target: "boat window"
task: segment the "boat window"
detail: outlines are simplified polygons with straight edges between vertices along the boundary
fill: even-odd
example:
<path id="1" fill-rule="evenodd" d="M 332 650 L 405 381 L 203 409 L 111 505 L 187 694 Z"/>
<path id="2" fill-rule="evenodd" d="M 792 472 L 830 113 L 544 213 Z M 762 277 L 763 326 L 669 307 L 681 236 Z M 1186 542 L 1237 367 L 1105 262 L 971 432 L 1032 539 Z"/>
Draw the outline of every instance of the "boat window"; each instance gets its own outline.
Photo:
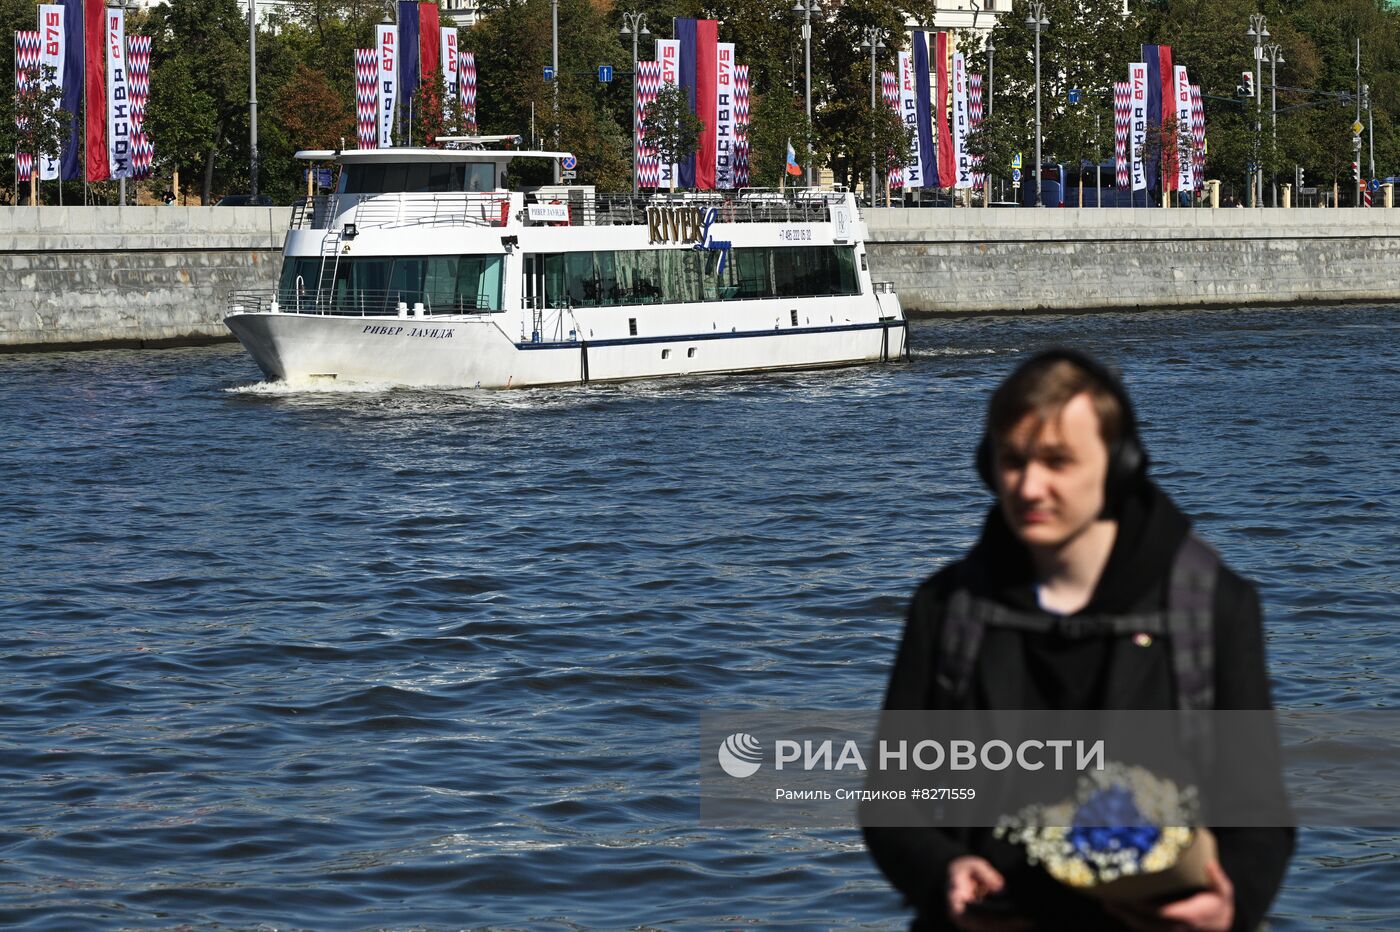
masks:
<path id="1" fill-rule="evenodd" d="M 544 269 L 545 307 L 591 307 L 784 297 L 842 296 L 859 294 L 859 284 L 853 247 L 796 246 L 731 249 L 721 271 L 718 251 L 686 249 L 618 251 L 587 251 L 539 255 Z"/>
<path id="2" fill-rule="evenodd" d="M 392 313 L 400 301 L 410 307 L 421 302 L 430 313 L 454 313 L 501 309 L 502 257 L 498 255 L 476 256 L 449 255 L 416 257 L 326 257 L 324 266 L 321 257 L 287 257 L 279 284 L 283 304 L 297 299 L 297 276 L 302 278 L 301 295 L 310 301 L 316 297 L 324 269 L 323 300 L 335 307 L 360 313 Z"/>
<path id="3" fill-rule="evenodd" d="M 344 193 L 353 194 L 405 193 L 487 192 L 496 190 L 494 163 L 431 162 L 375 163 L 347 165 L 344 174 Z"/>

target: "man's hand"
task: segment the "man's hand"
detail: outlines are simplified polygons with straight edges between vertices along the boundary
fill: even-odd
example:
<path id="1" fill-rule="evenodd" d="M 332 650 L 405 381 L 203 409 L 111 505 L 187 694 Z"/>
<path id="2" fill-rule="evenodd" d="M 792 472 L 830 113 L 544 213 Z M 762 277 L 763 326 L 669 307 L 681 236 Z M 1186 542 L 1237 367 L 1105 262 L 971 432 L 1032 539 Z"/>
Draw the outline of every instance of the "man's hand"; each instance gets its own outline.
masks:
<path id="1" fill-rule="evenodd" d="M 968 932 L 1016 932 L 1030 929 L 1031 925 L 1027 920 L 1013 916 L 999 916 L 977 913 L 973 904 L 1002 890 L 1005 884 L 1004 878 L 987 860 L 975 856 L 963 856 L 953 860 L 948 867 L 948 914 L 955 926 Z"/>
<path id="2" fill-rule="evenodd" d="M 1109 912 L 1122 920 L 1135 932 L 1226 932 L 1234 922 L 1234 901 L 1233 886 L 1217 860 L 1206 865 L 1209 888 L 1205 891 L 1168 904 L 1153 912 L 1145 912 L 1125 907 L 1109 907 Z"/>

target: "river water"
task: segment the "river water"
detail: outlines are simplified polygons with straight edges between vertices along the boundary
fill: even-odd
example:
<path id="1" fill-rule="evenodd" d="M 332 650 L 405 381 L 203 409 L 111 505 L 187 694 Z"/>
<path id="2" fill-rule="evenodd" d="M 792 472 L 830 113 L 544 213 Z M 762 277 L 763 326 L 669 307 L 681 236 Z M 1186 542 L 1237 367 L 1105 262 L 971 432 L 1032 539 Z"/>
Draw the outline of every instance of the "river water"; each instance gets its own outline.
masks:
<path id="1" fill-rule="evenodd" d="M 1393 623 L 1400 577 L 1400 351 L 1394 337 L 1400 308 L 1339 307 L 935 321 L 916 324 L 911 362 L 846 370 L 497 393 L 363 390 L 295 393 L 264 385 L 239 347 L 0 356 L 0 558 L 0 924 L 27 928 L 472 927 L 701 929 L 736 926 L 899 928 L 906 915 L 852 831 L 713 830 L 698 824 L 697 715 L 723 707 L 874 708 L 880 703 L 907 596 L 919 580 L 971 543 L 987 502 L 970 465 L 987 391 L 1025 353 L 1056 342 L 1080 345 L 1120 362 L 1139 406 L 1156 475 L 1232 565 L 1262 585 L 1276 702 L 1289 707 L 1368 708 L 1400 705 L 1400 641 Z M 1274 914 L 1274 929 L 1400 928 L 1400 838 L 1387 832 L 1305 832 Z"/>

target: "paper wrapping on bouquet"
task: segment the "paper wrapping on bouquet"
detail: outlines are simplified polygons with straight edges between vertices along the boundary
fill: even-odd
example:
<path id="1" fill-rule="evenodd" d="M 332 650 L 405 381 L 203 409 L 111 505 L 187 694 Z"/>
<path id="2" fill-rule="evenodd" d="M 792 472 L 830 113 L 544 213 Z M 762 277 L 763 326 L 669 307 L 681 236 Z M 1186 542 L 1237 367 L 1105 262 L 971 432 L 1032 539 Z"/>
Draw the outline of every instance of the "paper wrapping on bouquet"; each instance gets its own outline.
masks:
<path id="1" fill-rule="evenodd" d="M 134 179 L 149 178 L 153 171 L 154 149 L 152 141 L 147 130 L 146 114 L 150 93 L 151 38 L 147 36 L 131 35 L 127 38 L 128 50 L 128 62 L 131 102 L 132 138 L 132 169 Z"/>
<path id="2" fill-rule="evenodd" d="M 634 100 L 634 152 L 638 188 L 655 188 L 659 186 L 660 178 L 659 163 L 654 148 L 647 144 L 644 127 L 647 109 L 658 95 L 660 88 L 661 64 L 656 61 L 637 62 L 637 76 Z"/>
<path id="3" fill-rule="evenodd" d="M 1202 828 L 1191 829 L 1191 839 L 1171 866 L 1158 871 L 1122 877 L 1081 890 L 1085 893 L 1101 901 L 1118 904 L 1154 904 L 1183 898 L 1208 889 L 1211 883 L 1206 865 L 1218 859 L 1216 839 L 1210 829 Z"/>
<path id="4" fill-rule="evenodd" d="M 899 85 L 899 80 L 896 72 L 884 71 L 881 75 L 882 97 L 883 103 L 899 116 L 901 111 Z M 890 190 L 897 190 L 904 188 L 904 169 L 902 165 L 890 163 L 887 174 L 887 185 Z M 893 163 L 892 152 L 887 155 L 887 162 Z"/>
<path id="5" fill-rule="evenodd" d="M 750 89 L 749 66 L 745 64 L 735 64 L 735 108 L 736 132 L 735 187 L 744 187 L 750 183 L 750 142 L 749 129 Z"/>
<path id="6" fill-rule="evenodd" d="M 357 123 L 357 144 L 359 149 L 378 149 L 378 61 L 375 49 L 356 49 L 355 55 L 356 101 Z"/>
<path id="7" fill-rule="evenodd" d="M 39 31 L 25 31 L 15 32 L 15 80 L 16 96 L 22 96 L 38 86 L 38 72 L 41 55 L 41 39 Z M 35 158 L 33 153 L 21 152 L 16 154 L 16 163 L 19 181 L 26 182 L 30 180 L 35 167 Z M 16 128 L 22 132 L 26 129 L 24 122 L 16 116 Z"/>

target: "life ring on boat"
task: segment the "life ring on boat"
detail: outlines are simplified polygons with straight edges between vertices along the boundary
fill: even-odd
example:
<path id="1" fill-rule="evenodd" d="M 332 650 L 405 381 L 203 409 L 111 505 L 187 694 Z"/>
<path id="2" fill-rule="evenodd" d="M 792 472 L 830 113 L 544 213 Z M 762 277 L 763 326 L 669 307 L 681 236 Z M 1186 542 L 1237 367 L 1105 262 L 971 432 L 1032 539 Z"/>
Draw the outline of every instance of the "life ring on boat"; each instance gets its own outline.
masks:
<path id="1" fill-rule="evenodd" d="M 548 225 L 557 227 L 570 226 L 572 217 L 571 206 L 566 205 L 567 220 L 563 221 L 553 221 Z M 559 205 L 565 203 L 557 198 L 550 201 L 550 205 Z"/>

